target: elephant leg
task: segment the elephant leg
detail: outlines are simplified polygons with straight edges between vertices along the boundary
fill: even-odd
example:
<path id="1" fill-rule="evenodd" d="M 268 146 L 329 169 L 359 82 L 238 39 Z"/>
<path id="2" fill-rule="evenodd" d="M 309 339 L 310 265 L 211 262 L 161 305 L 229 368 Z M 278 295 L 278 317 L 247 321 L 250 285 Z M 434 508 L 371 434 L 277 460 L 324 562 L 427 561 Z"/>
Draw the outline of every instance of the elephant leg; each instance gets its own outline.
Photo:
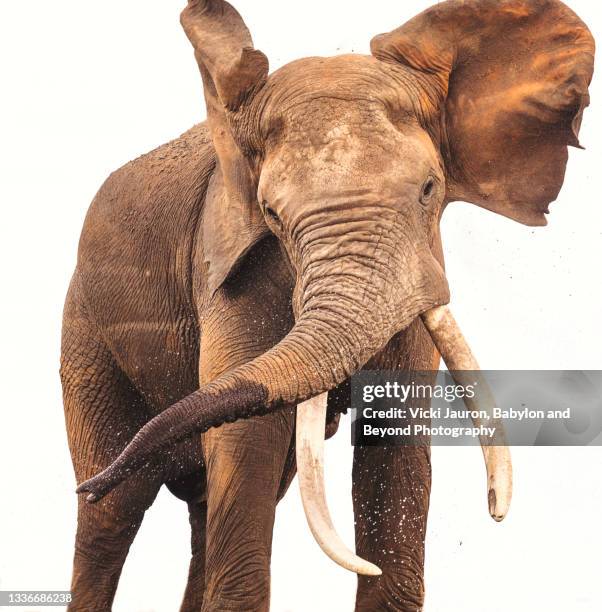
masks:
<path id="1" fill-rule="evenodd" d="M 422 610 L 424 598 L 424 560 L 426 529 L 431 487 L 431 468 L 430 447 L 420 446 L 397 447 L 358 447 L 354 448 L 353 473 L 353 498 L 357 554 L 379 566 L 384 573 L 379 577 L 359 576 L 355 612 L 372 612 L 376 610 L 415 612 Z M 416 371 L 438 370 L 439 357 L 426 330 L 420 321 L 415 321 L 405 332 L 394 337 L 386 348 L 367 365 L 368 369 Z"/>
<path id="2" fill-rule="evenodd" d="M 189 518 L 191 529 L 191 558 L 187 583 L 183 601 L 179 612 L 200 612 L 203 604 L 205 579 L 205 558 L 206 536 L 207 505 L 205 500 L 189 501 Z"/>
<path id="3" fill-rule="evenodd" d="M 203 444 L 206 461 L 208 487 L 205 586 L 202 612 L 260 612 L 269 610 L 271 545 L 275 510 L 293 432 L 294 410 L 290 409 L 265 417 L 225 425 L 204 434 Z"/>
<path id="4" fill-rule="evenodd" d="M 294 474 L 294 454 L 291 447 L 294 427 L 294 408 L 288 408 L 268 416 L 237 421 L 208 431 L 201 436 L 207 484 L 205 579 L 202 611 L 207 612 L 261 612 L 269 609 L 271 544 L 276 502 L 284 493 Z M 201 344 L 199 359 L 199 377 L 201 384 L 214 380 L 224 373 L 252 360 L 274 346 L 293 325 L 290 297 L 292 288 L 288 269 L 275 241 L 268 239 L 258 244 L 251 257 L 247 258 L 236 276 L 236 282 L 222 287 L 213 295 L 200 300 Z"/>
<path id="5" fill-rule="evenodd" d="M 62 348 L 61 373 L 68 440 L 77 481 L 81 482 L 97 473 L 111 463 L 148 418 L 143 401 L 114 362 L 112 356 L 78 306 L 69 300 L 66 306 Z M 127 553 L 140 525 L 145 511 L 153 501 L 161 484 L 161 478 L 146 469 L 128 484 L 127 491 L 117 490 L 96 504 L 88 504 L 81 495 L 78 500 L 78 517 L 71 589 L 74 595 L 69 611 L 105 612 L 111 609 L 119 578 Z"/>
<path id="6" fill-rule="evenodd" d="M 67 610 L 74 612 L 107 612 L 111 610 L 122 569 L 130 547 L 140 527 L 145 510 L 152 503 L 159 487 L 147 488 L 146 503 L 139 499 L 135 505 L 127 509 L 107 507 L 91 507 L 83 501 L 79 502 L 78 519 L 71 588 L 73 599 Z"/>
<path id="7" fill-rule="evenodd" d="M 354 452 L 353 473 L 353 500 L 356 528 L 356 549 L 358 555 L 378 565 L 384 571 L 381 577 L 359 576 L 356 600 L 356 612 L 372 612 L 376 610 L 391 610 L 407 612 L 417 612 L 422 610 L 424 598 L 424 550 L 431 481 L 430 449 L 426 447 L 356 447 Z"/>
<path id="8" fill-rule="evenodd" d="M 199 612 L 202 608 L 205 589 L 206 530 L 207 526 L 207 502 L 205 498 L 206 487 L 197 488 L 195 492 L 197 495 L 196 499 L 188 499 L 189 516 L 191 531 L 191 558 L 186 589 L 180 612 Z M 293 436 L 291 436 L 288 452 L 285 459 L 276 501 L 280 500 L 286 492 L 295 474 L 295 462 Z M 185 500 L 187 498 L 178 491 L 174 491 L 173 485 L 168 483 L 168 487 L 180 497 Z"/>

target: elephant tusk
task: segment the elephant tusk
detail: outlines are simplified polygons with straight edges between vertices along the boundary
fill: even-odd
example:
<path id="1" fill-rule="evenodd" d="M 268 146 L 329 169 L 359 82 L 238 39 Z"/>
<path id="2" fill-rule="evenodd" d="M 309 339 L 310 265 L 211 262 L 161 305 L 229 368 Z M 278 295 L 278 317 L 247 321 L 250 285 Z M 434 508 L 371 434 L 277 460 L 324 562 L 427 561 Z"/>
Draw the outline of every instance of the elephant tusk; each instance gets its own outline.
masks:
<path id="1" fill-rule="evenodd" d="M 477 382 L 475 397 L 463 399 L 470 411 L 485 411 L 490 417 L 486 419 L 473 418 L 474 426 L 486 425 L 496 427 L 496 437 L 493 446 L 490 440 L 480 439 L 487 472 L 488 498 L 489 514 L 498 522 L 504 519 L 509 509 L 512 496 L 512 468 L 510 452 L 506 442 L 502 420 L 493 418 L 492 410 L 495 406 L 495 400 L 486 379 L 480 372 L 479 366 L 448 306 L 439 306 L 422 313 L 422 319 L 455 382 L 462 385 Z"/>
<path id="2" fill-rule="evenodd" d="M 378 567 L 356 555 L 347 548 L 338 535 L 332 523 L 325 496 L 324 477 L 324 441 L 327 405 L 327 392 L 301 403 L 297 406 L 296 427 L 296 458 L 301 496 L 305 513 L 311 532 L 321 548 L 331 559 L 344 568 L 362 575 L 378 576 L 383 573 Z"/>

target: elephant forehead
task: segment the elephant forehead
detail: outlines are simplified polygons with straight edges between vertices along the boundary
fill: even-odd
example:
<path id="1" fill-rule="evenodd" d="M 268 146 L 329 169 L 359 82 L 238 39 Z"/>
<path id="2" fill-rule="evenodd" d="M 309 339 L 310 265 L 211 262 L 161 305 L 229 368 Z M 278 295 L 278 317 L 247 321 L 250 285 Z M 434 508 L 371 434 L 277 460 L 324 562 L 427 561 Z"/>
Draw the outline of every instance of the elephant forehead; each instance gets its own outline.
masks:
<path id="1" fill-rule="evenodd" d="M 298 118 L 283 133 L 281 139 L 267 154 L 261 181 L 264 192 L 276 190 L 298 190 L 307 195 L 314 194 L 323 195 L 360 188 L 365 191 L 370 191 L 379 197 L 396 193 L 405 183 L 422 181 L 429 168 L 438 166 L 437 154 L 426 132 L 418 124 L 410 122 L 401 126 L 394 126 L 384 112 L 369 108 L 359 109 L 356 104 L 334 102 L 337 107 L 336 117 L 310 103 L 300 106 Z"/>
<path id="2" fill-rule="evenodd" d="M 327 165 L 337 165 L 342 169 L 353 166 L 359 162 L 368 158 L 377 151 L 394 153 L 393 141 L 396 137 L 395 131 L 382 109 L 373 103 L 350 101 L 324 97 L 319 99 L 307 101 L 290 110 L 281 134 L 280 146 L 294 160 L 306 160 L 318 168 Z"/>
<path id="3" fill-rule="evenodd" d="M 419 86 L 412 71 L 402 66 L 394 66 L 380 62 L 371 56 L 357 55 L 343 55 L 331 57 L 313 57 L 297 60 L 288 64 L 271 74 L 256 102 L 264 127 L 272 127 L 297 115 L 298 106 L 315 103 L 313 110 L 318 111 L 321 102 L 325 102 L 324 106 L 336 107 L 336 102 L 356 103 L 364 109 L 368 107 L 390 110 L 396 114 L 402 113 L 415 114 Z"/>

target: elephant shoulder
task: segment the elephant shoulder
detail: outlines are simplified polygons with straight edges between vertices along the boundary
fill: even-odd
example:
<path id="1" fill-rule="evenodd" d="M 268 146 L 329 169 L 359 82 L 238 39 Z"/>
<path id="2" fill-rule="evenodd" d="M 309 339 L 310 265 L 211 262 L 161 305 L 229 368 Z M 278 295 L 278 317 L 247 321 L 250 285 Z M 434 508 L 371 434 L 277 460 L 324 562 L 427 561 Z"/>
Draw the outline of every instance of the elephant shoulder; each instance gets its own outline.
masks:
<path id="1" fill-rule="evenodd" d="M 121 253 L 133 257 L 136 247 L 146 251 L 151 243 L 156 250 L 172 245 L 183 233 L 190 232 L 192 221 L 198 217 L 210 177 L 215 166 L 215 155 L 206 124 L 202 123 L 195 126 L 179 137 L 129 162 L 111 174 L 101 187 L 92 202 L 87 213 L 80 241 L 78 263 L 88 258 L 107 257 Z"/>
<path id="2" fill-rule="evenodd" d="M 97 193 L 90 206 L 84 227 L 84 233 L 93 232 L 97 224 L 110 224 L 114 229 L 122 225 L 130 230 L 152 220 L 155 224 L 163 218 L 174 220 L 173 215 L 180 216 L 187 208 L 194 207 L 203 196 L 215 164 L 215 155 L 206 124 L 202 123 L 195 126 L 177 138 L 129 162 L 110 174 Z"/>
<path id="3" fill-rule="evenodd" d="M 125 301 L 141 315 L 141 310 L 149 309 L 149 316 L 162 307 L 154 297 L 168 293 L 185 300 L 190 291 L 190 261 L 198 222 L 208 184 L 215 166 L 215 155 L 206 124 L 198 124 L 179 137 L 128 163 L 111 174 L 100 188 L 88 210 L 79 243 L 77 271 L 90 301 L 100 306 L 97 314 L 100 318 L 115 306 L 120 308 L 121 317 Z"/>

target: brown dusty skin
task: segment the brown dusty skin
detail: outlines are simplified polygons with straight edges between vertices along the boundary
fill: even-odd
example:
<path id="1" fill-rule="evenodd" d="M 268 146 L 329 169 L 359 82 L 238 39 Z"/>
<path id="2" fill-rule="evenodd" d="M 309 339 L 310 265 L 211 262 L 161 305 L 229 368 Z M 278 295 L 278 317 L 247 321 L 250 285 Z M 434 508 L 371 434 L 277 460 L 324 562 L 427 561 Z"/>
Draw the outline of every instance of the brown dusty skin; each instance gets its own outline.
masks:
<path id="1" fill-rule="evenodd" d="M 182 609 L 268 609 L 271 530 L 276 502 L 285 491 L 294 473 L 293 405 L 328 391 L 330 415 L 344 409 L 344 390 L 352 373 L 365 366 L 428 369 L 434 348 L 419 315 L 449 301 L 438 224 L 446 203 L 460 198 L 530 225 L 545 224 L 544 212 L 561 188 L 569 145 L 575 145 L 593 68 L 594 42 L 584 23 L 557 0 L 455 0 L 439 3 L 404 25 L 372 40 L 372 54 L 302 59 L 269 74 L 267 57 L 254 48 L 249 30 L 233 7 L 220 0 L 193 0 L 181 16 L 201 72 L 208 121 L 112 174 L 95 197 L 84 224 L 76 269 L 65 305 L 61 366 L 67 430 L 79 490 L 95 496 L 95 505 L 79 500 L 71 610 L 109 610 L 127 553 L 145 513 L 163 483 L 188 503 L 192 528 L 190 577 Z M 384 575 L 359 578 L 356 609 L 421 610 L 424 594 L 424 537 L 430 487 L 430 459 L 427 450 L 356 449 L 352 472 L 357 554 L 382 569 Z M 402 544 L 387 534 L 403 532 Z"/>

